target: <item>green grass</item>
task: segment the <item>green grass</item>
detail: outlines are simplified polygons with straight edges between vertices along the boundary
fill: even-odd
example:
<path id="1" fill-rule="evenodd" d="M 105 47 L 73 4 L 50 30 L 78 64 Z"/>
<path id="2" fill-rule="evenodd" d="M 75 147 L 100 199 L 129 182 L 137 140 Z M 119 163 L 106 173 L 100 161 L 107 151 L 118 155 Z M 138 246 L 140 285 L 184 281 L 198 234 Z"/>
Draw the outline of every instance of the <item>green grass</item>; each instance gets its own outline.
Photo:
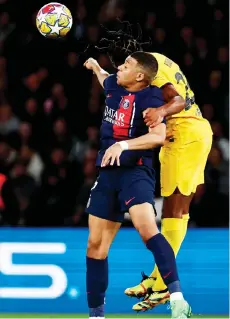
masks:
<path id="1" fill-rule="evenodd" d="M 59 319 L 64 318 L 87 318 L 89 317 L 85 314 L 0 314 L 0 318 L 10 318 L 14 319 L 25 318 L 35 318 L 40 319 L 44 318 L 48 319 L 55 318 Z M 154 319 L 155 318 L 170 318 L 170 315 L 163 315 L 143 314 L 132 314 L 134 315 L 126 314 L 118 314 L 116 315 L 107 315 L 106 318 L 120 318 L 139 319 L 150 318 Z M 229 318 L 229 316 L 227 315 L 219 315 L 221 316 L 215 315 L 193 315 L 192 318 L 200 318 L 198 319 L 205 318 Z"/>

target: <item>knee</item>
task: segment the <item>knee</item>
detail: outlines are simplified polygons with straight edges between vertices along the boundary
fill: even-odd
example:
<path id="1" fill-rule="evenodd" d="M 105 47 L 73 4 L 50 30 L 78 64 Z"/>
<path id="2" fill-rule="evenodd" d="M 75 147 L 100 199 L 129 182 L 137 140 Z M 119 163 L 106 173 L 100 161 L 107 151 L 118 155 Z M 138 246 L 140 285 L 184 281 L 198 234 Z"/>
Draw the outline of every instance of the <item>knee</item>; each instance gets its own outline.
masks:
<path id="1" fill-rule="evenodd" d="M 189 213 L 189 209 L 191 201 L 194 195 L 193 193 L 187 196 L 180 193 L 180 192 L 177 188 L 174 193 L 168 197 L 164 198 L 162 214 L 162 218 L 177 218 L 181 219 L 184 215 Z"/>
<path id="2" fill-rule="evenodd" d="M 162 218 L 176 218 L 181 219 L 183 215 L 184 212 L 183 205 L 182 205 L 178 202 L 174 203 L 174 202 L 167 199 L 164 199 L 164 202 L 162 212 Z"/>
<path id="3" fill-rule="evenodd" d="M 136 205 L 130 208 L 129 211 L 132 221 L 136 229 L 139 233 L 144 243 L 146 243 L 148 240 L 159 232 L 156 224 L 155 217 L 155 213 L 151 204 L 149 203 L 145 203 L 137 205 Z"/>
<path id="4" fill-rule="evenodd" d="M 107 257 L 109 249 L 108 244 L 103 241 L 101 236 L 100 238 L 90 235 L 88 240 L 87 249 L 87 256 L 91 258 L 100 259 L 104 259 Z"/>

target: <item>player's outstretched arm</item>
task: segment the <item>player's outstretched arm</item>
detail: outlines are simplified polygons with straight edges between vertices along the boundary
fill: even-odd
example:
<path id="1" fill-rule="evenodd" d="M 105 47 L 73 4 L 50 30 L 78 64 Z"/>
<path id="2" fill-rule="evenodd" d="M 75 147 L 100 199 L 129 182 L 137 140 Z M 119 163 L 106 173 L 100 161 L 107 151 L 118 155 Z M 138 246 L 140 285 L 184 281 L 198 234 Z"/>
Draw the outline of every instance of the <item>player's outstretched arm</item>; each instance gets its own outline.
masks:
<path id="1" fill-rule="evenodd" d="M 89 58 L 84 64 L 84 65 L 88 70 L 92 70 L 94 74 L 96 74 L 97 77 L 99 82 L 103 88 L 104 88 L 103 84 L 105 79 L 109 76 L 109 73 L 102 69 L 96 60 L 92 58 Z"/>
<path id="2" fill-rule="evenodd" d="M 166 125 L 163 123 L 161 123 L 155 127 L 151 129 L 149 129 L 149 133 L 134 139 L 123 141 L 128 144 L 128 148 L 126 149 L 133 150 L 146 150 L 159 146 L 163 145 L 166 137 Z"/>
<path id="3" fill-rule="evenodd" d="M 186 104 L 185 100 L 181 97 L 172 84 L 166 84 L 162 89 L 163 97 L 166 104 L 165 104 L 158 108 L 152 109 L 154 108 L 149 108 L 145 110 L 144 120 L 147 126 L 151 127 L 152 128 L 161 123 L 163 118 L 176 114 L 180 112 L 185 108 Z"/>
<path id="4" fill-rule="evenodd" d="M 149 130 L 149 133 L 134 139 L 118 142 L 109 147 L 106 151 L 104 155 L 101 163 L 101 167 L 104 167 L 108 165 L 112 165 L 116 162 L 119 167 L 120 165 L 120 157 L 123 151 L 128 150 L 147 150 L 158 146 L 163 145 L 164 142 L 166 137 L 166 124 L 162 123 L 160 124 L 154 128 Z"/>

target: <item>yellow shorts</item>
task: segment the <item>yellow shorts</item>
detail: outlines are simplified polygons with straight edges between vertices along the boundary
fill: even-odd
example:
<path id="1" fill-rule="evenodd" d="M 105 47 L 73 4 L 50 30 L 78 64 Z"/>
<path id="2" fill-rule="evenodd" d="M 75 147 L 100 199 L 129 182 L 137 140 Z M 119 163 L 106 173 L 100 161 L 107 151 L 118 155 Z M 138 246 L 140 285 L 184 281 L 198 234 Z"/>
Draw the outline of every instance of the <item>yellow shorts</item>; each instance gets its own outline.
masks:
<path id="1" fill-rule="evenodd" d="M 161 149 L 160 153 L 161 173 L 161 195 L 165 197 L 169 196 L 178 188 L 181 193 L 187 196 L 191 194 L 196 192 L 197 186 L 204 183 L 204 171 L 209 153 L 211 149 L 212 143 L 212 132 L 208 131 L 202 139 L 189 142 L 185 142 L 179 141 L 172 142 L 168 141 Z"/>

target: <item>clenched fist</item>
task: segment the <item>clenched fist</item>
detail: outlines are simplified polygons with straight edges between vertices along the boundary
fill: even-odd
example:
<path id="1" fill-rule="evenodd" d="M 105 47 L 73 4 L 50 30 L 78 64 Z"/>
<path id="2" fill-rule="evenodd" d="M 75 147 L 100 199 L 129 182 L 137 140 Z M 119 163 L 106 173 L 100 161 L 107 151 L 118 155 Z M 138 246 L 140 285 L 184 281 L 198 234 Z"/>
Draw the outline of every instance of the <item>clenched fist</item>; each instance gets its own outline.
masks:
<path id="1" fill-rule="evenodd" d="M 90 70 L 94 71 L 96 67 L 97 68 L 101 68 L 100 67 L 98 63 L 95 59 L 91 58 L 89 58 L 84 64 L 85 67 L 89 70 Z"/>

